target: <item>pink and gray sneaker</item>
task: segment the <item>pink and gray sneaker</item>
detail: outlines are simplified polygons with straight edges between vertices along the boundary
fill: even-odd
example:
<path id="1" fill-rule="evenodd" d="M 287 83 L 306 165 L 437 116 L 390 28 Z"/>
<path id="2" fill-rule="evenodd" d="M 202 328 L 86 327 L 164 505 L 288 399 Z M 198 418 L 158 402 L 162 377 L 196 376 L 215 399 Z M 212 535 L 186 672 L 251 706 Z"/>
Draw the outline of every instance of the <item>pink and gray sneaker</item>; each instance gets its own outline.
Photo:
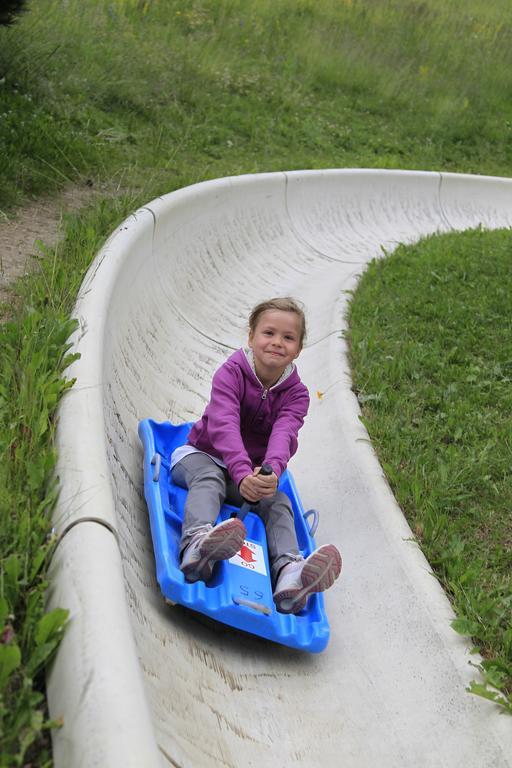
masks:
<path id="1" fill-rule="evenodd" d="M 305 606 L 309 595 L 315 592 L 322 592 L 331 586 L 340 574 L 342 563 L 341 555 L 335 545 L 330 544 L 319 547 L 304 560 L 291 562 L 284 566 L 279 573 L 273 596 L 278 611 L 282 613 L 299 613 Z"/>
<path id="2" fill-rule="evenodd" d="M 208 526 L 194 534 L 183 553 L 182 560 L 180 567 L 187 581 L 192 582 L 200 580 L 207 581 L 211 578 L 215 563 L 219 560 L 229 559 L 241 550 L 246 534 L 246 529 L 242 521 L 237 518 L 230 518 L 214 527 Z"/>

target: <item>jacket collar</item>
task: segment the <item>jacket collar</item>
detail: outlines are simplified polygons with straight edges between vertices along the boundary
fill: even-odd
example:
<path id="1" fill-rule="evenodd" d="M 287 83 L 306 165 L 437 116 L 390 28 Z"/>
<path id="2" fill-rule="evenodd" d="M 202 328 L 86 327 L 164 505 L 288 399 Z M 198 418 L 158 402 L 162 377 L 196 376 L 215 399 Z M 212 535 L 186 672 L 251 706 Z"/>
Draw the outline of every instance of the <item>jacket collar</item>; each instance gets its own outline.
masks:
<path id="1" fill-rule="evenodd" d="M 244 347 L 243 352 L 253 374 L 260 385 L 265 389 L 272 390 L 279 386 L 293 374 L 296 368 L 295 363 L 289 363 L 276 383 L 269 388 L 265 387 L 258 377 L 256 371 L 252 349 Z"/>

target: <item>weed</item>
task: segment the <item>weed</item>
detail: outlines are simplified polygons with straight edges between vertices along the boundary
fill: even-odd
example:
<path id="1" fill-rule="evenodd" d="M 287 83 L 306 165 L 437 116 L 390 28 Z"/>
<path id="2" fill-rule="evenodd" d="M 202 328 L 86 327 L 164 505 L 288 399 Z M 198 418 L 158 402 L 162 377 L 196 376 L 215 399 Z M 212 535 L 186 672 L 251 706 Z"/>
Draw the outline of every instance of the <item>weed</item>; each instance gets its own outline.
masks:
<path id="1" fill-rule="evenodd" d="M 61 372 L 70 361 L 66 353 L 66 341 L 74 324 L 65 316 L 51 318 L 32 307 L 19 322 L 11 322 L 0 327 L 1 388 L 0 393 L 0 485 L 3 491 L 0 503 L 0 573 L 0 765 L 23 765 L 27 753 L 40 739 L 42 730 L 46 728 L 44 696 L 41 692 L 41 675 L 58 644 L 67 618 L 67 611 L 60 608 L 44 615 L 45 573 L 53 544 L 49 536 L 50 516 L 56 499 L 57 489 L 54 477 L 55 452 L 48 447 L 54 427 L 52 416 L 59 398 L 69 384 L 62 379 Z"/>

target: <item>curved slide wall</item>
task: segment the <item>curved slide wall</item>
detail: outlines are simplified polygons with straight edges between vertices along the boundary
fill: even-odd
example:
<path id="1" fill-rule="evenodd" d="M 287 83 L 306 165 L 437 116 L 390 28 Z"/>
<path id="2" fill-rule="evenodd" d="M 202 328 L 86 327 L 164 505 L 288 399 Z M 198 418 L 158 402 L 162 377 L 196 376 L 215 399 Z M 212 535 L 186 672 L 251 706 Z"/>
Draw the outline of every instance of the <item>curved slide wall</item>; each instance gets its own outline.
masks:
<path id="1" fill-rule="evenodd" d="M 53 735 L 56 768 L 100 767 L 303 766 L 475 768 L 512 766 L 512 721 L 490 704 L 464 692 L 474 675 L 468 644 L 450 629 L 451 611 L 390 492 L 358 416 L 342 335 L 347 296 L 370 259 L 429 233 L 482 225 L 489 228 L 512 225 L 512 182 L 505 179 L 410 172 L 333 170 L 283 173 L 228 178 L 189 187 L 153 201 L 129 217 L 110 238 L 89 269 L 74 311 L 81 324 L 73 343 L 81 358 L 68 372 L 78 380 L 61 404 L 59 432 L 61 494 L 54 524 L 61 538 L 53 561 L 50 605 L 70 607 L 72 619 L 47 683 L 52 717 L 64 717 L 64 726 Z M 156 584 L 148 519 L 142 492 L 141 450 L 137 436 L 137 420 L 146 417 L 183 421 L 198 418 L 207 400 L 212 372 L 229 354 L 245 342 L 248 311 L 258 300 L 292 293 L 308 305 L 309 341 L 297 363 L 312 396 L 310 413 L 301 434 L 299 453 L 290 464 L 305 506 L 322 510 L 317 543 L 336 542 L 345 557 L 342 577 L 326 595 L 332 640 L 323 655 L 306 656 L 203 620 L 180 607 L 167 607 Z"/>

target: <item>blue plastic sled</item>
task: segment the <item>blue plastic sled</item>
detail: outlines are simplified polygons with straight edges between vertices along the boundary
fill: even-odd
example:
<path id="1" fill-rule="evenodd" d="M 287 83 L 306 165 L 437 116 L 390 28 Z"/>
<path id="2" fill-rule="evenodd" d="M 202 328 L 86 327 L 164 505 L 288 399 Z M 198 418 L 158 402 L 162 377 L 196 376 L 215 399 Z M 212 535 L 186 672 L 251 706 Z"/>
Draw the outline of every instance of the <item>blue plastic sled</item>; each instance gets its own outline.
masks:
<path id="1" fill-rule="evenodd" d="M 179 546 L 186 491 L 172 483 L 169 462 L 173 450 L 186 442 L 191 424 L 174 425 L 169 422 L 158 423 L 148 419 L 140 421 L 138 432 L 144 447 L 144 492 L 149 511 L 158 583 L 167 602 L 180 604 L 223 623 L 282 644 L 313 653 L 322 651 L 329 641 L 329 626 L 325 613 L 323 595 L 316 593 L 311 595 L 305 609 L 295 616 L 277 612 L 273 600 L 264 524 L 255 513 L 249 512 L 244 520 L 247 531 L 247 537 L 239 553 L 229 560 L 216 563 L 212 578 L 207 585 L 203 582 L 187 583 L 179 567 Z M 280 477 L 279 488 L 289 496 L 293 506 L 297 536 L 302 554 L 306 557 L 316 548 L 313 535 L 318 519 L 317 513 L 312 509 L 305 515 L 291 474 L 287 471 Z M 225 504 L 221 509 L 219 520 L 227 519 L 238 509 Z M 314 515 L 313 528 L 309 528 L 305 518 Z"/>

